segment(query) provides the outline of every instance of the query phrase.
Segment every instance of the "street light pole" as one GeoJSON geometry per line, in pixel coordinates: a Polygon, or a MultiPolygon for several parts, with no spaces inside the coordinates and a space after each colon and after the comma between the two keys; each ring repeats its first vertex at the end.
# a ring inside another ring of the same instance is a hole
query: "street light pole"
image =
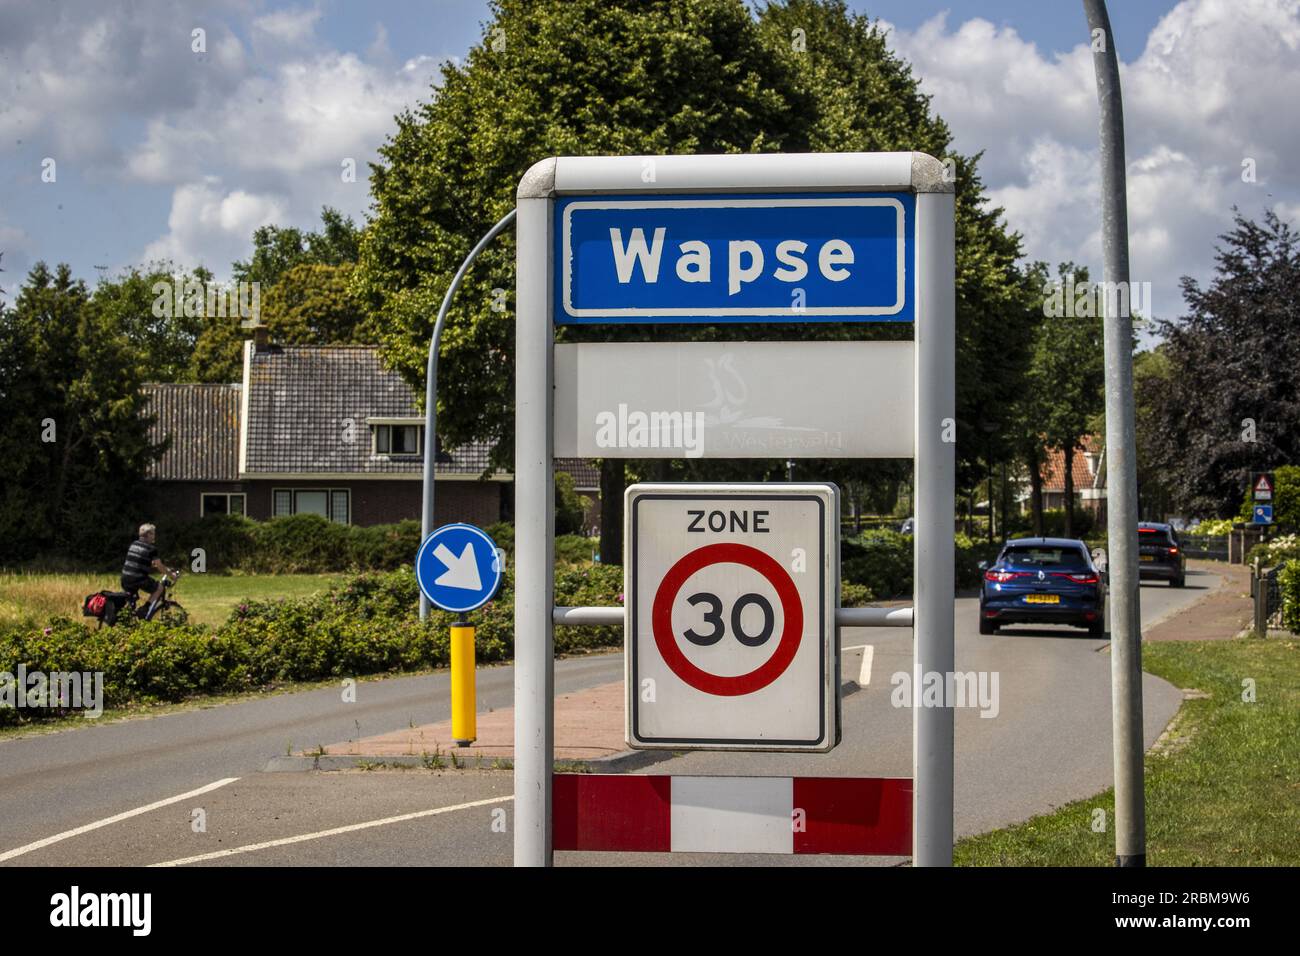
{"type": "Polygon", "coordinates": [[[1132,322],[1130,312],[1125,156],[1122,99],[1117,54],[1105,0],[1083,0],[1091,35],[1100,112],[1105,307],[1104,316],[1108,555],[1112,688],[1112,721],[1114,757],[1116,866],[1145,867],[1144,766],[1140,611],[1139,600],[1135,421],[1132,363],[1132,322]]]}

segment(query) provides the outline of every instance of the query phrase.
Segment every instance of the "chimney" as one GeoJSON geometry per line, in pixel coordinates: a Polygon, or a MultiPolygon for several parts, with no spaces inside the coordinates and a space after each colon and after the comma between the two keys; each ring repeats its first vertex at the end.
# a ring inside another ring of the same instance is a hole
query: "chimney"
{"type": "Polygon", "coordinates": [[[254,347],[255,351],[265,350],[270,344],[269,328],[264,325],[260,324],[252,328],[254,347]]]}

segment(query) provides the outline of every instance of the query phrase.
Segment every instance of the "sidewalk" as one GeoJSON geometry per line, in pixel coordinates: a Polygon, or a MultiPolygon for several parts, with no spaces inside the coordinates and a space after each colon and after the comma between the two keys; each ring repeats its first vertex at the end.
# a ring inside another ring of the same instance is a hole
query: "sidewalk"
{"type": "Polygon", "coordinates": [[[1199,570],[1211,571],[1222,576],[1225,583],[1194,604],[1153,627],[1144,634],[1144,641],[1203,640],[1223,640],[1233,638],[1252,625],[1253,604],[1250,594],[1250,576],[1248,566],[1206,561],[1189,561],[1189,567],[1199,570]]]}
{"type": "MultiPolygon", "coordinates": [[[[488,764],[494,760],[509,760],[513,756],[514,712],[512,707],[477,714],[477,739],[470,747],[458,747],[453,740],[449,720],[327,746],[324,754],[331,756],[363,756],[368,760],[379,762],[396,758],[421,758],[440,753],[445,761],[453,751],[457,759],[488,764]]],[[[556,697],[554,714],[555,756],[557,760],[585,761],[606,758],[627,750],[624,738],[624,683],[618,681],[556,697]]]]}

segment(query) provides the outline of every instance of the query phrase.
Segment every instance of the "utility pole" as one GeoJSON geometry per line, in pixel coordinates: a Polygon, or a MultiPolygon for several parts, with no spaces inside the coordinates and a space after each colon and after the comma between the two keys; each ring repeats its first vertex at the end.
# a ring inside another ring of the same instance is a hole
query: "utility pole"
{"type": "Polygon", "coordinates": [[[1140,603],[1139,598],[1135,421],[1132,364],[1132,323],[1130,310],[1125,157],[1122,99],[1117,54],[1105,0],[1083,0],[1090,32],[1099,102],[1105,307],[1104,317],[1106,440],[1108,479],[1108,551],[1115,800],[1116,866],[1145,867],[1145,833],[1140,603]]]}

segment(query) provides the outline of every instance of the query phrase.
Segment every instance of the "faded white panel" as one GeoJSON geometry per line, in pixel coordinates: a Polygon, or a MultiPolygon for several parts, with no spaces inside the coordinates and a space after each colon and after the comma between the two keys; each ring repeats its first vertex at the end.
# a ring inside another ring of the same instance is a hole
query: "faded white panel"
{"type": "Polygon", "coordinates": [[[559,457],[671,458],[909,458],[913,457],[914,349],[912,342],[812,342],[563,343],[555,347],[555,455],[559,457]]]}
{"type": "Polygon", "coordinates": [[[671,852],[793,853],[793,777],[721,777],[685,776],[673,774],[671,786],[671,852]]]}

